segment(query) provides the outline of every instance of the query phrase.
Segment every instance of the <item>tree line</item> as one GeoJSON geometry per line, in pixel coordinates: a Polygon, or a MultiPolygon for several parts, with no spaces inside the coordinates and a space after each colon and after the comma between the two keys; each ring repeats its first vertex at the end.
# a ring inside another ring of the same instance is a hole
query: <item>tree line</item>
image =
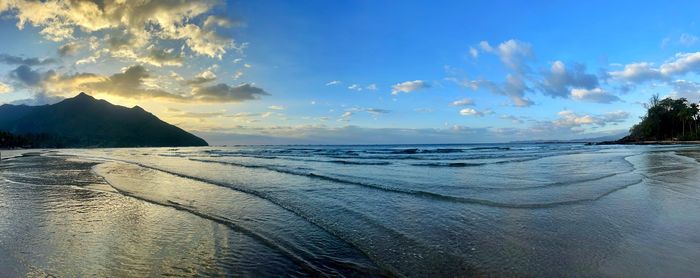
{"type": "Polygon", "coordinates": [[[47,134],[25,134],[19,135],[4,131],[0,131],[0,148],[10,149],[13,148],[55,148],[62,147],[66,144],[60,140],[57,140],[58,137],[47,134]]]}
{"type": "Polygon", "coordinates": [[[633,126],[630,130],[630,135],[622,140],[629,141],[675,140],[680,141],[696,140],[700,139],[700,107],[698,103],[691,103],[685,98],[674,99],[670,98],[660,99],[658,95],[654,95],[645,106],[647,110],[646,114],[641,118],[641,122],[633,126]]]}

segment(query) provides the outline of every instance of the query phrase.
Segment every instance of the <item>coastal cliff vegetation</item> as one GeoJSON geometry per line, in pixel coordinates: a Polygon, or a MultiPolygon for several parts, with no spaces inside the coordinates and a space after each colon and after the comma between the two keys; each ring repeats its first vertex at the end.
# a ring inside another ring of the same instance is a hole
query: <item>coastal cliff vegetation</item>
{"type": "Polygon", "coordinates": [[[689,141],[700,140],[700,107],[698,103],[691,103],[685,98],[674,99],[670,98],[660,99],[658,95],[654,95],[645,106],[647,110],[646,114],[641,118],[641,122],[633,126],[630,130],[630,135],[622,139],[622,141],[630,142],[649,141],[689,141]]]}

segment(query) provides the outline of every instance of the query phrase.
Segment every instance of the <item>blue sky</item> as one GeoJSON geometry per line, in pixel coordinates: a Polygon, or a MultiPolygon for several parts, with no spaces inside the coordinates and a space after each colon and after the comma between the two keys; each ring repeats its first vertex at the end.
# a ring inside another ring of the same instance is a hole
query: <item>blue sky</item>
{"type": "Polygon", "coordinates": [[[215,144],[280,143],[449,143],[504,142],[515,140],[584,138],[623,133],[645,112],[641,104],[654,94],[700,100],[700,51],[700,32],[694,14],[700,8],[696,2],[646,3],[638,1],[540,2],[510,1],[228,1],[165,1],[80,3],[48,1],[44,3],[0,0],[0,36],[6,38],[0,46],[0,103],[42,104],[55,102],[83,91],[124,106],[140,105],[165,120],[196,133],[215,144]]]}

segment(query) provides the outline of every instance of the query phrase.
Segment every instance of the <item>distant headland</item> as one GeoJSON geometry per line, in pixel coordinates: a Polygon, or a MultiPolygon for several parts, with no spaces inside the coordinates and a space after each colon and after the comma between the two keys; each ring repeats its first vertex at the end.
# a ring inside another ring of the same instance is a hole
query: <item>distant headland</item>
{"type": "Polygon", "coordinates": [[[129,108],[112,104],[104,100],[98,100],[87,94],[81,93],[76,96],[52,105],[34,106],[3,104],[0,108],[0,148],[70,148],[93,147],[171,147],[194,146],[208,146],[206,141],[175,126],[162,121],[154,115],[137,106],[129,108]]]}
{"type": "Polygon", "coordinates": [[[660,99],[658,95],[654,95],[645,106],[647,110],[646,114],[642,117],[640,122],[632,127],[629,135],[618,140],[612,141],[606,141],[599,144],[700,144],[700,105],[697,103],[691,103],[685,98],[674,99],[670,98],[660,99]]]}

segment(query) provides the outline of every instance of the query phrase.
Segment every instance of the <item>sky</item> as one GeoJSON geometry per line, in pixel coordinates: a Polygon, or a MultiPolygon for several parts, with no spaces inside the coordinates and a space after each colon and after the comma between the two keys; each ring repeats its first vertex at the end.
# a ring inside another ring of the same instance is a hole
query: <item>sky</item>
{"type": "Polygon", "coordinates": [[[30,1],[0,0],[0,103],[36,105],[51,104],[84,92],[115,104],[131,107],[138,105],[166,121],[201,136],[212,144],[347,144],[484,143],[529,140],[562,140],[623,134],[645,114],[644,104],[654,94],[700,102],[700,29],[696,21],[700,2],[590,1],[274,1],[269,0],[217,1],[170,0],[166,1],[30,1]]]}

